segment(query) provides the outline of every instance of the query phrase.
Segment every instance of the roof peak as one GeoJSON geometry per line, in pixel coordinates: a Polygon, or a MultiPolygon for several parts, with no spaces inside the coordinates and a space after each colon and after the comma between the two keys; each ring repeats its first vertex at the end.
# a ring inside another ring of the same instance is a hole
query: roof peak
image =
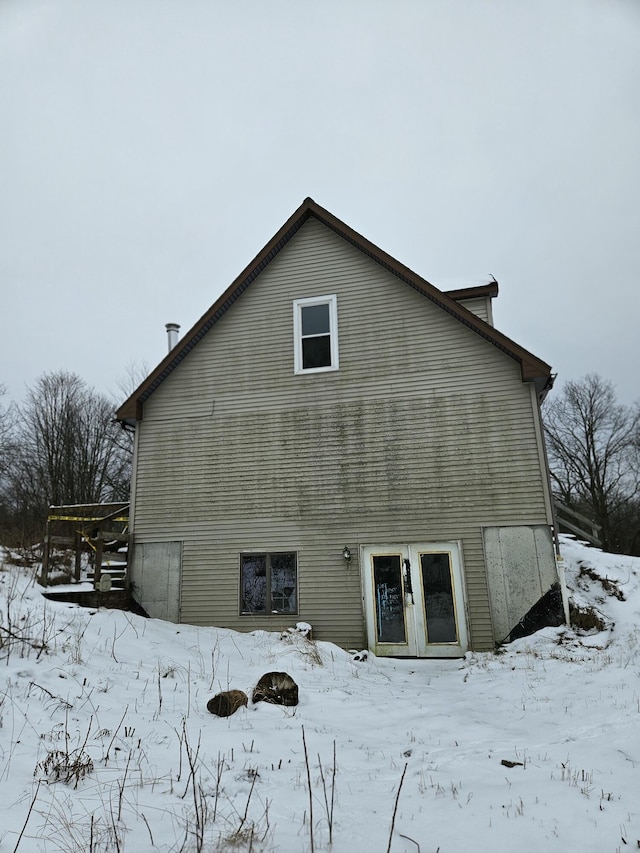
{"type": "MultiPolygon", "coordinates": [[[[439,289],[371,242],[309,197],[297,209],[240,274],[115,413],[118,420],[131,423],[142,418],[142,407],[144,402],[178,365],[187,354],[216,323],[295,235],[311,215],[358,250],[461,322],[476,333],[520,363],[523,382],[534,380],[541,395],[550,384],[551,367],[471,312],[449,295],[439,289]]],[[[497,282],[487,287],[497,289],[497,282]]]]}

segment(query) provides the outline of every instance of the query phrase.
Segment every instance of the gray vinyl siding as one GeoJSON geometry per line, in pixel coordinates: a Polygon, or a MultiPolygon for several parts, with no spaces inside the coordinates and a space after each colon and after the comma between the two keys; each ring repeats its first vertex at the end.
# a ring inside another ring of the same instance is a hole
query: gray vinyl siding
{"type": "Polygon", "coordinates": [[[457,302],[489,324],[493,325],[493,322],[491,308],[491,300],[487,297],[474,297],[467,299],[459,299],[457,302]]]}
{"type": "Polygon", "coordinates": [[[493,638],[483,554],[483,525],[548,523],[531,388],[521,382],[520,365],[311,218],[144,405],[137,450],[135,530],[136,542],[183,541],[181,621],[243,630],[283,628],[300,619],[312,623],[315,637],[361,648],[364,634],[358,546],[374,543],[461,540],[473,647],[491,648],[493,638]],[[299,616],[248,617],[239,615],[239,553],[253,550],[295,550],[299,556],[299,616]],[[340,371],[295,376],[293,360],[293,299],[337,294],[340,356],[340,371]],[[355,557],[348,566],[340,554],[346,543],[355,557]]]}

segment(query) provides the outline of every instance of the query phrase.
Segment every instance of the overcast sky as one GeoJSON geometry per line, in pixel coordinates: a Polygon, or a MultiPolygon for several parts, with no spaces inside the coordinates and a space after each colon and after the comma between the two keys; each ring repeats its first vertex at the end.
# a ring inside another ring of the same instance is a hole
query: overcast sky
{"type": "Polygon", "coordinates": [[[595,371],[614,382],[623,403],[640,399],[638,355],[640,305],[640,2],[633,0],[241,0],[0,0],[0,381],[17,400],[41,373],[59,369],[76,372],[99,391],[116,391],[130,364],[154,365],[166,354],[165,322],[175,321],[185,333],[308,195],[435,285],[446,288],[498,278],[501,292],[493,307],[496,326],[550,364],[563,381],[595,371]]]}

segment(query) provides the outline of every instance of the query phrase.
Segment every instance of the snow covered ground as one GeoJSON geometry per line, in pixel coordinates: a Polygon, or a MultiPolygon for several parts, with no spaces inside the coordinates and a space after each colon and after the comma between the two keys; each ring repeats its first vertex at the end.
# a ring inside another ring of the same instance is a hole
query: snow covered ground
{"type": "Polygon", "coordinates": [[[0,852],[9,851],[256,851],[362,853],[431,853],[539,851],[624,851],[640,847],[640,559],[606,554],[567,539],[563,545],[569,590],[576,605],[597,610],[604,630],[546,629],[497,653],[476,653],[458,661],[367,659],[363,661],[330,644],[262,632],[239,634],[226,630],[168,624],[116,611],[92,611],[44,600],[30,570],[14,568],[7,553],[0,578],[0,852]],[[272,670],[288,672],[300,686],[300,704],[294,708],[252,703],[226,719],[207,713],[206,702],[220,690],[239,689],[249,693],[261,675],[272,670]]]}

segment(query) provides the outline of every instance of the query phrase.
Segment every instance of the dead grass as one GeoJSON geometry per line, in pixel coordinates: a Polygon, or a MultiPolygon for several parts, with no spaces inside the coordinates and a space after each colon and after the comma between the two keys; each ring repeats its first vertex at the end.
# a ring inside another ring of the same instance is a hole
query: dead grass
{"type": "Polygon", "coordinates": [[[593,569],[587,566],[582,565],[578,574],[579,579],[586,577],[600,584],[606,594],[616,598],[621,601],[625,600],[624,592],[620,589],[618,582],[608,577],[602,577],[593,569]]]}
{"type": "Polygon", "coordinates": [[[602,616],[592,607],[581,608],[570,601],[570,616],[571,624],[574,628],[585,631],[590,631],[595,630],[599,632],[606,630],[607,625],[602,616]]]}

